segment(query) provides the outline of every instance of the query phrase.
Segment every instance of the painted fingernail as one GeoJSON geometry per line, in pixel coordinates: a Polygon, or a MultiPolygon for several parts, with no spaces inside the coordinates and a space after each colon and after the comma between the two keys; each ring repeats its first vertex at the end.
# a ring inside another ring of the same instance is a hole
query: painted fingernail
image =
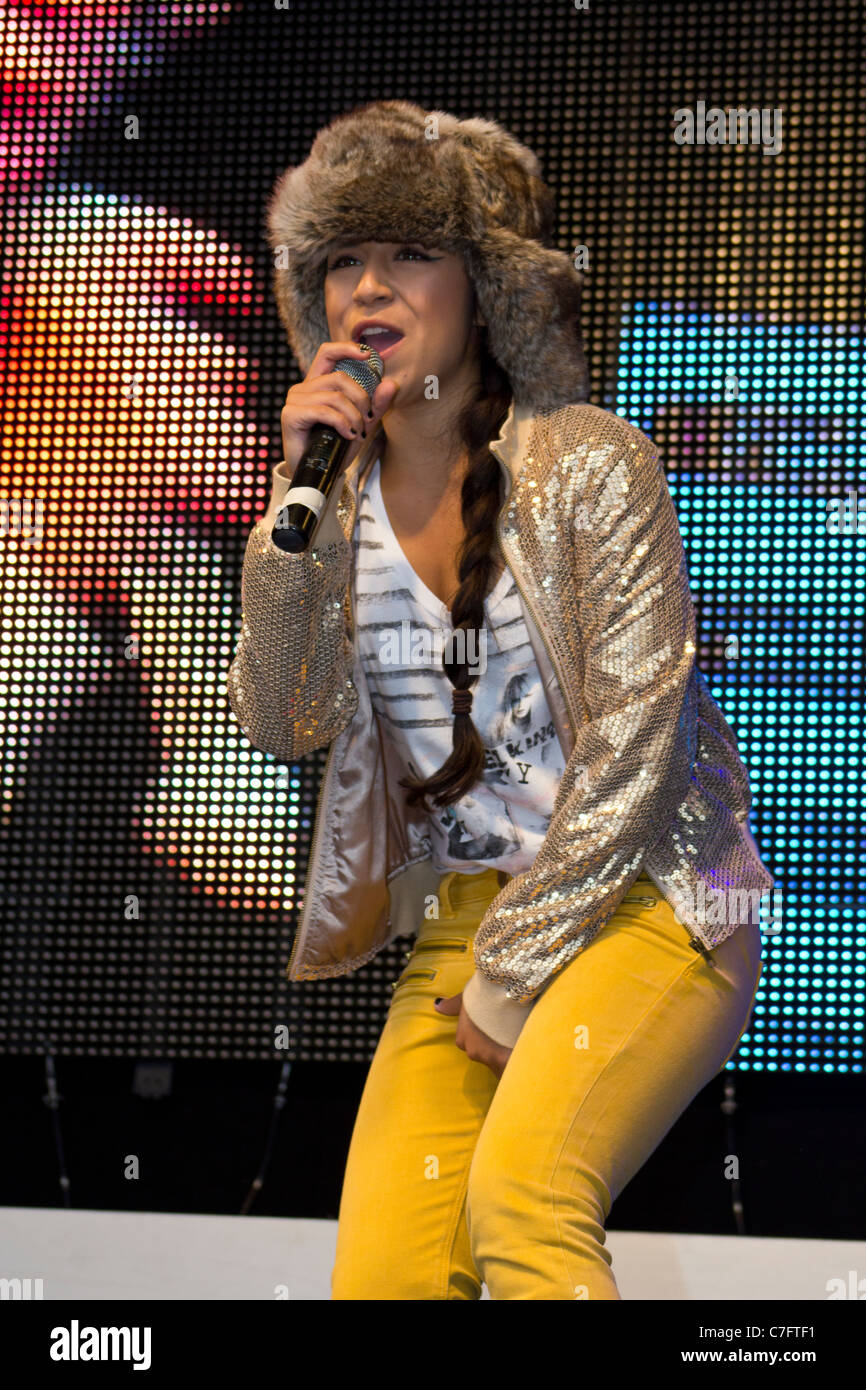
{"type": "Polygon", "coordinates": [[[362,437],[366,438],[366,430],[364,427],[361,432],[362,437]]]}
{"type": "Polygon", "coordinates": [[[374,418],[374,413],[372,409],[367,411],[367,418],[371,420],[374,418]]]}

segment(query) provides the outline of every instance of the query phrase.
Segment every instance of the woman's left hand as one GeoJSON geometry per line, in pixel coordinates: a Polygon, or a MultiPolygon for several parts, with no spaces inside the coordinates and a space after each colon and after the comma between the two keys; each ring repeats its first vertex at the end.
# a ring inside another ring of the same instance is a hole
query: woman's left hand
{"type": "Polygon", "coordinates": [[[441,1000],[433,1005],[440,1014],[451,1016],[459,1016],[455,1040],[457,1047],[464,1051],[471,1060],[483,1063],[500,1079],[503,1071],[513,1050],[497,1043],[475,1025],[470,1018],[462,1004],[462,993],[441,1000]]]}

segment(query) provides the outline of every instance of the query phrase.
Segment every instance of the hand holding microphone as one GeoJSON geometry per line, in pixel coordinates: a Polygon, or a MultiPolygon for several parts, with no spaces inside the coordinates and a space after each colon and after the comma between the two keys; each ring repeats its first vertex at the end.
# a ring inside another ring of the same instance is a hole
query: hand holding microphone
{"type": "Polygon", "coordinates": [[[271,534],[274,545],[293,554],[307,549],[334,484],[357,455],[364,442],[362,430],[372,429],[391,404],[399,386],[391,379],[382,380],[384,368],[379,354],[362,343],[349,340],[321,344],[305,378],[290,389],[280,416],[285,460],[292,472],[292,482],[280,508],[271,534]]]}

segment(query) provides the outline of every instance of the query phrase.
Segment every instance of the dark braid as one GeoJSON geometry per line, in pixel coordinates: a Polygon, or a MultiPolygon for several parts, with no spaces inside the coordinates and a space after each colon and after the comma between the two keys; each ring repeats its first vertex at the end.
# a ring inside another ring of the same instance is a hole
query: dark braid
{"type": "MultiPolygon", "coordinates": [[[[475,396],[468,402],[458,417],[457,430],[470,458],[461,491],[462,521],[466,535],[458,554],[459,587],[451,607],[452,629],[480,634],[484,624],[484,603],[502,559],[495,527],[502,502],[502,467],[489,448],[489,441],[497,435],[513,398],[509,378],[488,351],[486,328],[482,327],[479,346],[480,384],[475,396]]],[[[460,799],[479,779],[484,768],[485,749],[468,709],[472,699],[470,687],[478,678],[469,674],[468,664],[448,661],[449,655],[457,655],[450,640],[445,645],[442,666],[454,688],[452,699],[454,715],[452,752],[439,770],[426,779],[401,778],[398,785],[408,788],[406,806],[414,806],[430,796],[437,806],[446,806],[460,799]]]]}

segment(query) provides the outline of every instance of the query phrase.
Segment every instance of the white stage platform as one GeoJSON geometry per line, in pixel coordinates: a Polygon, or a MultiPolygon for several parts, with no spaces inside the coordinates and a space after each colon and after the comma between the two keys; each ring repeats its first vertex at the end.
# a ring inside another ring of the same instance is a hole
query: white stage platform
{"type": "MultiPolygon", "coordinates": [[[[330,1300],[329,1280],[336,1242],[336,1221],[51,1209],[0,1208],[0,1278],[41,1279],[44,1300],[187,1299],[222,1300],[330,1300]]],[[[607,1239],[617,1283],[624,1300],[828,1300],[828,1280],[853,1281],[852,1272],[866,1269],[866,1242],[705,1236],[608,1231],[607,1239]]]]}

